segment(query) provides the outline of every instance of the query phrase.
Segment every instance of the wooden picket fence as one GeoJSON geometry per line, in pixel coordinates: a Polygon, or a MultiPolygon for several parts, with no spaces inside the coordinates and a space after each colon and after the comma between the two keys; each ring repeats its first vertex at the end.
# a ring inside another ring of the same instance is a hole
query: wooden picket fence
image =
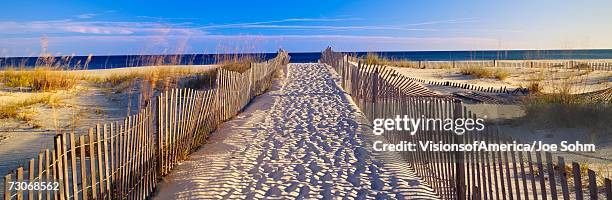
{"type": "MultiPolygon", "coordinates": [[[[552,152],[492,151],[423,151],[417,148],[417,151],[401,151],[402,157],[428,185],[432,187],[441,199],[601,199],[612,199],[612,186],[609,178],[598,176],[596,172],[576,162],[567,161],[561,156],[553,157],[552,152]]],[[[413,85],[416,81],[399,75],[390,68],[356,65],[345,55],[327,49],[322,55],[321,62],[328,64],[342,77],[341,85],[366,116],[369,120],[389,118],[406,115],[411,118],[448,119],[474,119],[478,117],[465,107],[460,100],[445,96],[430,95],[422,86],[412,86],[416,91],[405,91],[402,86],[408,84],[413,85]]],[[[418,130],[414,137],[403,131],[388,131],[383,134],[390,143],[396,144],[402,141],[417,143],[421,141],[441,141],[446,144],[472,144],[476,141],[485,141],[489,143],[511,143],[517,140],[501,133],[489,126],[482,131],[465,131],[462,136],[452,132],[437,130],[418,130]]]]}
{"type": "Polygon", "coordinates": [[[59,134],[55,137],[54,148],[41,151],[37,158],[32,158],[25,165],[4,176],[3,188],[5,200],[16,199],[149,199],[161,176],[167,175],[174,166],[206,141],[208,134],[216,129],[218,125],[234,116],[249,103],[249,101],[269,88],[275,72],[288,63],[289,58],[287,52],[280,50],[276,58],[262,63],[252,63],[250,69],[242,73],[234,72],[218,68],[216,82],[212,89],[200,91],[189,89],[174,89],[163,92],[154,101],[148,102],[138,114],[131,116],[120,122],[98,125],[86,134],[69,133],[59,134]],[[17,190],[11,188],[12,182],[21,182],[26,184],[26,190],[17,190]],[[52,189],[43,189],[41,185],[49,185],[52,189]]]}
{"type": "MultiPolygon", "coordinates": [[[[491,93],[501,93],[515,95],[525,95],[529,94],[529,89],[521,87],[512,89],[508,89],[507,87],[501,87],[497,88],[493,87],[486,87],[464,83],[458,83],[450,81],[434,81],[405,76],[401,75],[406,79],[422,83],[433,85],[453,87],[474,91],[480,92],[491,93]]],[[[344,59],[344,62],[350,62],[357,63],[358,66],[363,66],[367,68],[371,68],[375,67],[382,68],[386,68],[386,66],[376,66],[363,64],[359,58],[352,56],[347,55],[344,59]]],[[[468,60],[464,62],[469,62],[468,60]]],[[[481,62],[474,62],[477,63],[481,62]]]]}
{"type": "Polygon", "coordinates": [[[281,68],[278,67],[288,64],[288,59],[278,58],[264,63],[252,63],[250,69],[242,73],[221,69],[217,73],[216,88],[204,91],[197,91],[189,89],[177,89],[163,93],[158,96],[159,123],[158,128],[159,167],[162,176],[170,172],[175,165],[186,158],[194,150],[205,142],[209,133],[216,129],[218,125],[238,114],[242,109],[246,107],[250,100],[266,91],[272,84],[274,73],[281,68]]]}
{"type": "Polygon", "coordinates": [[[529,89],[527,88],[520,87],[512,89],[508,89],[506,86],[497,88],[493,87],[486,87],[475,85],[464,83],[457,83],[449,81],[434,81],[421,79],[410,77],[408,78],[419,82],[428,84],[433,85],[453,87],[469,90],[488,93],[500,93],[511,94],[518,95],[516,94],[525,95],[529,93],[529,89]]]}
{"type": "Polygon", "coordinates": [[[455,61],[403,61],[410,66],[416,68],[444,69],[449,68],[478,67],[494,67],[517,68],[549,68],[572,69],[586,69],[608,71],[612,71],[612,59],[578,59],[576,60],[560,59],[554,60],[477,60],[455,61]]]}

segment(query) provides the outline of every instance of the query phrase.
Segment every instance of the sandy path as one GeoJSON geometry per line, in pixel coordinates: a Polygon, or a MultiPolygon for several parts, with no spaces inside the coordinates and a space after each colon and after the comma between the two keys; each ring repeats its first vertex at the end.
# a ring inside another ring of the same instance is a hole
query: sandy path
{"type": "Polygon", "coordinates": [[[313,64],[291,64],[288,68],[287,78],[282,85],[257,98],[249,108],[233,120],[222,125],[220,129],[211,136],[211,140],[168,175],[159,187],[156,199],[217,199],[221,198],[240,199],[296,199],[334,199],[338,198],[353,199],[396,199],[435,198],[430,189],[421,183],[420,179],[416,178],[408,166],[395,155],[389,154],[372,153],[369,143],[371,130],[362,114],[351,104],[336,83],[337,76],[323,65],[313,64]]]}

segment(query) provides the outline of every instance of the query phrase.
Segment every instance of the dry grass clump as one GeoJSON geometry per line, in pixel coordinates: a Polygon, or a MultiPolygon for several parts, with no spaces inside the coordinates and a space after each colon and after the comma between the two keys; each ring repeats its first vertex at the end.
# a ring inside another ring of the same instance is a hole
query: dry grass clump
{"type": "Polygon", "coordinates": [[[100,83],[107,83],[111,85],[113,87],[115,87],[122,84],[126,82],[130,82],[139,77],[139,74],[134,73],[124,74],[120,74],[114,73],[109,76],[103,79],[97,81],[100,81],[100,83]]]}
{"type": "Polygon", "coordinates": [[[29,88],[33,91],[49,91],[69,89],[73,88],[76,84],[80,77],[70,74],[64,72],[66,71],[59,70],[55,70],[51,68],[42,67],[38,67],[33,69],[29,69],[17,70],[13,68],[9,68],[5,70],[0,72],[0,79],[6,86],[11,87],[24,87],[29,88]]]}
{"type": "Polygon", "coordinates": [[[185,78],[187,79],[183,85],[185,88],[189,88],[198,90],[202,89],[206,89],[206,87],[212,87],[212,86],[216,80],[216,73],[207,72],[205,73],[199,73],[190,77],[185,78]]]}
{"type": "Polygon", "coordinates": [[[94,82],[102,84],[109,84],[113,87],[121,85],[127,82],[132,82],[138,79],[143,80],[149,80],[154,81],[170,79],[178,78],[198,73],[196,70],[188,67],[152,67],[150,68],[140,69],[128,72],[129,73],[113,73],[108,76],[102,78],[90,79],[94,82]]]}
{"type": "Polygon", "coordinates": [[[408,68],[412,68],[416,67],[416,66],[407,60],[400,59],[396,60],[392,59],[390,60],[389,61],[389,65],[397,67],[408,68]]]}
{"type": "Polygon", "coordinates": [[[13,118],[20,118],[19,114],[19,110],[21,109],[32,105],[41,103],[42,104],[51,105],[56,104],[61,100],[55,96],[51,94],[40,94],[28,99],[0,106],[0,119],[13,118]]]}
{"type": "Polygon", "coordinates": [[[494,70],[485,68],[485,67],[470,66],[468,67],[464,67],[460,69],[460,73],[464,75],[469,75],[474,76],[478,78],[494,78],[500,80],[504,80],[510,75],[507,71],[500,69],[496,69],[494,70]]]}
{"type": "Polygon", "coordinates": [[[588,64],[582,63],[575,65],[572,67],[573,69],[586,70],[590,70],[591,68],[588,64]]]}
{"type": "Polygon", "coordinates": [[[365,64],[370,65],[386,65],[389,63],[387,59],[381,57],[377,54],[371,53],[367,53],[364,59],[365,64]]]}
{"type": "Polygon", "coordinates": [[[239,60],[241,61],[230,62],[224,63],[220,66],[224,69],[241,73],[246,71],[251,68],[251,61],[247,60],[239,60]]]}
{"type": "Polygon", "coordinates": [[[407,68],[411,68],[416,67],[409,60],[401,59],[389,59],[381,57],[377,54],[373,53],[367,53],[365,57],[363,59],[365,64],[370,65],[384,65],[398,67],[407,68]]]}
{"type": "Polygon", "coordinates": [[[612,101],[593,97],[592,95],[579,94],[582,80],[579,76],[570,75],[566,77],[544,77],[548,74],[542,71],[532,73],[528,87],[531,95],[525,98],[524,105],[526,112],[525,118],[532,123],[545,125],[551,128],[561,127],[576,128],[588,128],[594,132],[599,132],[610,133],[612,126],[609,122],[612,121],[612,101]],[[556,79],[562,79],[552,84],[547,81],[549,90],[544,94],[542,81],[549,79],[556,79]]]}
{"type": "Polygon", "coordinates": [[[242,73],[246,71],[251,68],[251,63],[263,62],[263,57],[259,55],[241,55],[236,54],[232,55],[221,55],[216,58],[217,62],[218,65],[222,68],[228,70],[237,72],[242,73]]]}
{"type": "Polygon", "coordinates": [[[524,105],[526,112],[525,120],[540,125],[544,125],[550,128],[557,128],[561,127],[574,128],[587,128],[602,131],[611,130],[612,112],[612,108],[611,104],[603,103],[594,101],[584,96],[570,93],[570,89],[555,93],[539,94],[533,94],[525,98],[524,105]]]}
{"type": "Polygon", "coordinates": [[[540,83],[539,81],[532,81],[527,85],[527,89],[528,89],[530,93],[534,94],[538,94],[542,93],[543,89],[543,87],[540,83]]]}

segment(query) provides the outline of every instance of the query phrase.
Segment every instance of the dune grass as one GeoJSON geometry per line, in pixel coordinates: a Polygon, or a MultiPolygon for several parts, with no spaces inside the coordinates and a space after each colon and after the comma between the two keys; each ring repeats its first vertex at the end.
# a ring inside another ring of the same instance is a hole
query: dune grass
{"type": "Polygon", "coordinates": [[[367,53],[365,57],[363,59],[365,64],[370,65],[383,65],[397,67],[408,68],[412,68],[417,67],[408,60],[402,59],[390,59],[382,57],[381,58],[378,54],[372,53],[367,53]]]}
{"type": "Polygon", "coordinates": [[[543,87],[540,82],[536,81],[530,81],[526,88],[528,89],[530,93],[534,94],[538,94],[542,93],[543,89],[543,87]]]}
{"type": "Polygon", "coordinates": [[[529,89],[530,95],[524,98],[524,106],[526,113],[525,119],[530,123],[539,126],[545,126],[549,128],[561,127],[578,128],[588,128],[597,132],[608,130],[612,127],[609,122],[612,121],[612,102],[603,102],[600,100],[591,98],[591,96],[578,93],[583,84],[575,84],[584,82],[583,77],[578,76],[571,74],[566,77],[558,77],[550,74],[550,71],[542,70],[533,72],[529,75],[527,88],[529,89]],[[558,79],[560,80],[551,85],[552,79],[558,79]],[[547,84],[548,90],[544,92],[544,84],[547,84]]]}
{"type": "Polygon", "coordinates": [[[45,93],[41,93],[36,95],[31,98],[26,99],[8,104],[0,106],[0,119],[13,118],[21,118],[19,110],[23,108],[37,104],[45,104],[47,105],[56,104],[61,100],[52,94],[45,93]]]}
{"type": "Polygon", "coordinates": [[[265,59],[260,55],[242,55],[234,54],[232,55],[222,55],[217,57],[217,65],[224,69],[237,72],[242,73],[246,71],[251,68],[251,63],[254,63],[261,62],[265,59]]]}
{"type": "Polygon", "coordinates": [[[496,70],[486,68],[484,67],[471,66],[467,67],[464,67],[460,69],[460,73],[464,75],[469,75],[473,76],[477,78],[494,78],[500,80],[505,80],[510,75],[507,71],[500,69],[494,69],[496,70]]]}
{"type": "MultiPolygon", "coordinates": [[[[112,88],[116,92],[120,92],[132,87],[132,83],[139,81],[144,84],[145,83],[153,89],[160,91],[175,87],[184,78],[189,86],[195,88],[202,88],[207,85],[211,84],[210,77],[214,77],[214,70],[206,70],[204,71],[188,67],[172,66],[156,66],[158,67],[153,67],[135,70],[128,73],[114,73],[102,78],[96,79],[95,83],[106,85],[112,88]],[[209,80],[204,82],[198,82],[191,79],[209,80]]],[[[152,90],[147,92],[153,92],[152,90]]]]}
{"type": "Polygon", "coordinates": [[[526,115],[525,117],[533,123],[542,124],[549,127],[587,128],[592,129],[609,130],[610,126],[609,122],[612,121],[612,107],[608,104],[595,103],[588,100],[577,95],[549,94],[539,94],[539,95],[528,97],[525,104],[526,115]]]}
{"type": "Polygon", "coordinates": [[[251,61],[247,60],[238,60],[240,61],[228,62],[222,63],[221,66],[224,69],[228,70],[242,73],[250,69],[251,67],[251,61]]]}
{"type": "Polygon", "coordinates": [[[33,91],[49,91],[70,89],[73,88],[81,77],[71,74],[65,73],[61,70],[56,70],[52,68],[38,67],[39,68],[29,69],[17,70],[13,68],[9,68],[3,71],[0,71],[0,79],[6,86],[11,87],[22,87],[29,88],[33,91]]]}
{"type": "Polygon", "coordinates": [[[582,63],[572,66],[572,69],[587,70],[591,70],[591,68],[588,64],[582,63]]]}

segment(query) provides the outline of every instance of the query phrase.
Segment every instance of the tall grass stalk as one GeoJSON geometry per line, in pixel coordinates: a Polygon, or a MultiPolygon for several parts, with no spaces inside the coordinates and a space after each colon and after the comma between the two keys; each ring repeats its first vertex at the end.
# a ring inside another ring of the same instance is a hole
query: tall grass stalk
{"type": "Polygon", "coordinates": [[[377,54],[373,53],[367,53],[365,57],[363,59],[364,63],[368,65],[381,65],[397,67],[407,68],[411,68],[418,67],[412,63],[408,60],[404,59],[392,59],[381,57],[377,54]]]}

